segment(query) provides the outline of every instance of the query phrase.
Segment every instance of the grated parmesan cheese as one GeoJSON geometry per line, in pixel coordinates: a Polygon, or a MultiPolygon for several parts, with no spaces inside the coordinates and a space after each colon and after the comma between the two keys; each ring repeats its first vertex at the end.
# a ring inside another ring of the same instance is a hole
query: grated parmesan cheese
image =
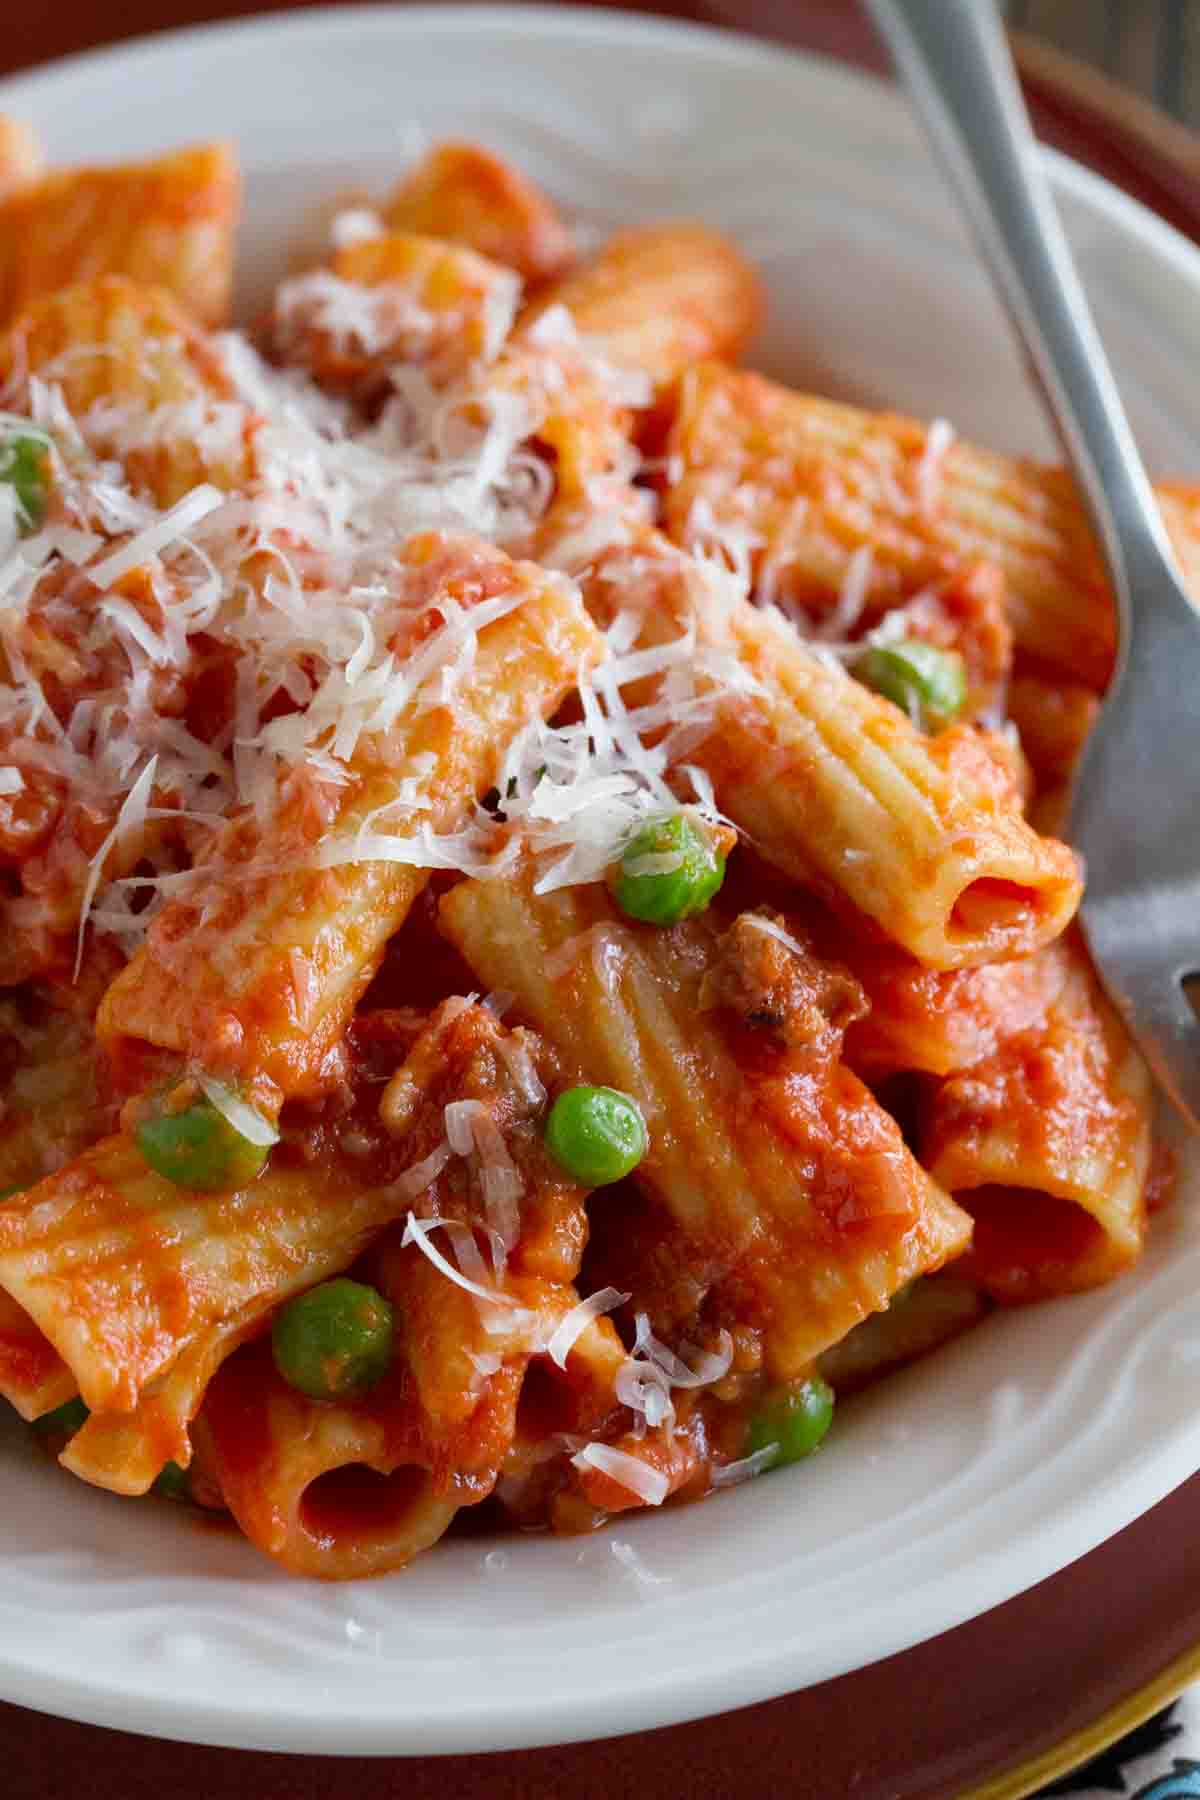
{"type": "MultiPolygon", "coordinates": [[[[517,393],[487,364],[510,332],[516,287],[490,296],[484,359],[439,388],[416,363],[428,323],[398,291],[357,289],[322,270],[283,285],[280,316],[313,322],[366,353],[399,351],[380,410],[369,419],[300,370],[270,366],[235,332],[209,339],[232,390],[135,410],[106,398],[74,417],[59,382],[68,368],[108,350],[76,345],[13,391],[29,413],[0,413],[0,436],[41,431],[50,450],[55,500],[47,524],[23,536],[0,487],[0,731],[0,793],[47,778],[112,828],[76,883],[79,950],[89,922],[133,950],[160,906],[193,881],[185,863],[221,821],[246,808],[265,834],[297,773],[330,790],[354,782],[362,757],[386,764],[403,709],[451,707],[485,628],[521,603],[520,592],[466,607],[447,599],[435,618],[403,570],[402,547],[416,531],[466,532],[502,546],[526,546],[555,495],[555,468],[535,442],[545,411],[582,365],[619,407],[645,404],[647,378],[609,367],[561,308],[548,310],[518,347],[533,373],[517,393]],[[203,480],[166,510],[130,479],[135,457],[167,462],[183,445],[213,465],[250,470],[236,491],[203,480]],[[234,672],[230,714],[210,743],[194,733],[175,699],[217,654],[234,672]],[[79,672],[73,683],[48,685],[38,645],[61,638],[79,672]],[[169,832],[142,832],[152,787],[169,832]],[[125,854],[140,836],[141,868],[125,854]]],[[[540,892],[599,878],[641,824],[675,806],[687,747],[711,728],[717,691],[750,677],[688,631],[671,644],[641,649],[633,610],[609,630],[607,659],[579,684],[580,718],[552,727],[534,718],[509,746],[499,776],[503,818],[479,809],[453,834],[433,830],[428,772],[410,771],[391,802],[351,833],[326,835],[311,855],[316,869],[377,860],[498,879],[531,853],[540,892]],[[629,705],[626,691],[650,675],[660,682],[654,705],[629,705]]],[[[651,495],[628,496],[638,454],[615,433],[611,464],[588,479],[588,505],[558,543],[554,560],[566,585],[585,551],[625,554],[610,576],[636,590],[644,572],[630,546],[632,526],[650,519],[651,495]]],[[[490,1231],[510,1248],[519,1222],[520,1173],[485,1124],[475,1146],[490,1231]]],[[[380,227],[375,216],[350,210],[334,223],[338,242],[361,241],[380,227]]],[[[532,1108],[545,1103],[537,1072],[513,1050],[509,1072],[532,1108]]],[[[705,593],[734,577],[680,555],[705,593]]],[[[695,776],[697,810],[716,822],[712,790],[695,776]]],[[[298,972],[295,1004],[304,1013],[308,976],[298,972]]],[[[612,959],[597,945],[597,972],[612,976],[612,959]]],[[[421,1188],[444,1167],[433,1154],[421,1188]]],[[[239,873],[272,872],[267,861],[239,873]]]]}
{"type": "Polygon", "coordinates": [[[474,1148],[473,1122],[475,1116],[485,1110],[482,1103],[476,1099],[451,1102],[444,1107],[444,1118],[447,1144],[456,1156],[464,1157],[470,1154],[474,1148]]]}
{"type": "Polygon", "coordinates": [[[184,539],[188,531],[202,519],[222,504],[222,495],[214,486],[203,484],[194,489],[152,524],[146,526],[128,543],[99,562],[88,566],[85,572],[96,587],[103,589],[109,587],[133,569],[157,556],[161,550],[184,539]]]}
{"type": "Polygon", "coordinates": [[[945,418],[936,418],[931,423],[927,431],[922,453],[915,470],[914,480],[918,512],[927,519],[936,513],[940,500],[940,489],[946,456],[954,444],[956,434],[950,423],[945,418]]]}
{"type": "Polygon", "coordinates": [[[623,1540],[613,1538],[608,1542],[612,1557],[632,1580],[639,1592],[645,1593],[662,1586],[670,1585],[671,1578],[652,1571],[633,1545],[623,1540]]]}
{"type": "Polygon", "coordinates": [[[513,1308],[518,1305],[513,1296],[496,1288],[468,1278],[445,1257],[431,1241],[431,1233],[438,1228],[448,1229],[457,1222],[433,1218],[420,1219],[409,1212],[402,1238],[402,1246],[415,1244],[440,1273],[454,1284],[491,1306],[513,1308]]]}
{"type": "Polygon", "coordinates": [[[201,1090],[213,1106],[244,1139],[259,1147],[270,1147],[279,1141],[279,1133],[276,1127],[258,1111],[238,1098],[227,1086],[203,1072],[196,1077],[201,1090]]]}
{"type": "Polygon", "coordinates": [[[459,1157],[477,1157],[477,1173],[489,1230],[504,1256],[513,1249],[520,1235],[519,1203],[524,1193],[524,1182],[505,1145],[503,1135],[488,1109],[481,1101],[468,1099],[449,1103],[444,1108],[446,1139],[452,1153],[459,1157]]]}
{"type": "Polygon", "coordinates": [[[628,1301],[632,1295],[608,1286],[579,1301],[563,1318],[546,1344],[546,1352],[559,1367],[565,1369],[568,1355],[579,1337],[594,1320],[628,1301]]]}
{"type": "Polygon", "coordinates": [[[768,1470],[778,1460],[779,1448],[777,1444],[771,1443],[741,1459],[713,1468],[710,1479],[712,1487],[719,1488],[738,1485],[768,1470]]]}
{"type": "Polygon", "coordinates": [[[145,767],[122,804],[113,826],[90,861],[82,899],[77,937],[74,979],[78,980],[82,960],[85,930],[89,913],[100,883],[106,861],[114,849],[141,835],[144,828],[150,796],[154,783],[157,759],[152,757],[145,767]]]}
{"type": "MultiPolygon", "coordinates": [[[[532,1113],[539,1111],[547,1101],[547,1091],[536,1071],[532,1057],[525,1043],[518,1038],[508,1035],[497,1038],[495,1047],[505,1065],[514,1087],[532,1113]]],[[[488,996],[483,1003],[487,1006],[494,997],[488,996]]],[[[512,1004],[510,995],[507,1003],[512,1004]]]]}
{"type": "Polygon", "coordinates": [[[804,947],[797,939],[774,921],[757,912],[750,912],[742,915],[744,922],[765,935],[771,936],[800,957],[805,955],[804,947]]]}
{"type": "Polygon", "coordinates": [[[831,642],[846,641],[860,621],[869,594],[874,564],[874,553],[871,544],[862,544],[852,553],[843,576],[837,605],[815,634],[818,640],[831,642]]]}
{"type": "Polygon", "coordinates": [[[647,1505],[660,1506],[667,1496],[670,1484],[666,1475],[638,1458],[607,1445],[591,1442],[571,1458],[573,1465],[580,1468],[593,1467],[633,1493],[647,1505]]]}
{"type": "Polygon", "coordinates": [[[733,1344],[729,1331],[720,1332],[721,1349],[717,1352],[707,1352],[687,1343],[682,1346],[693,1358],[695,1367],[690,1367],[686,1362],[654,1337],[647,1314],[639,1313],[635,1320],[635,1356],[643,1356],[663,1373],[673,1387],[697,1388],[709,1385],[724,1378],[732,1363],[733,1344]]]}
{"type": "Polygon", "coordinates": [[[708,1352],[686,1343],[681,1347],[694,1359],[691,1366],[652,1334],[648,1315],[639,1312],[635,1319],[635,1347],[619,1368],[613,1385],[616,1399],[635,1413],[634,1432],[640,1436],[648,1429],[664,1428],[672,1436],[676,1418],[671,1388],[698,1388],[714,1384],[727,1374],[732,1362],[732,1337],[722,1330],[720,1351],[708,1352]]]}
{"type": "Polygon", "coordinates": [[[331,246],[336,250],[381,237],[386,235],[387,228],[384,221],[377,212],[369,208],[346,208],[335,215],[330,225],[329,237],[331,246]]]}
{"type": "Polygon", "coordinates": [[[441,1143],[425,1158],[404,1172],[394,1184],[397,1193],[402,1197],[414,1199],[428,1189],[452,1159],[454,1153],[448,1143],[441,1143]]]}

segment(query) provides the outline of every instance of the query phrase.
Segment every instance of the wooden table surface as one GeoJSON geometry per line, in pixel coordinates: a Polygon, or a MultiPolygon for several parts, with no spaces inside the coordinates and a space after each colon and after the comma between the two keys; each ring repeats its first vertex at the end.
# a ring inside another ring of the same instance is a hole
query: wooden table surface
{"type": "MultiPolygon", "coordinates": [[[[196,1800],[233,1795],[244,1800],[518,1800],[546,1795],[592,1800],[630,1793],[642,1800],[722,1800],[750,1794],[833,1800],[948,1800],[1016,1756],[1060,1741],[1200,1642],[1200,1597],[1163,1627],[1168,1600],[1195,1577],[1190,1548],[1200,1523],[1199,1477],[1122,1535],[1040,1587],[918,1649],[805,1693],[682,1727],[595,1744],[486,1757],[383,1761],[269,1756],[146,1740],[0,1706],[0,1800],[196,1800]],[[963,1672],[988,1666],[1009,1672],[992,1710],[976,1695],[971,1733],[963,1734],[963,1672]],[[1102,1594],[1109,1630],[1102,1630],[1082,1596],[1102,1594]],[[1062,1691],[1064,1668],[1073,1670],[1069,1694],[1062,1691]]],[[[1144,99],[1162,86],[1161,45],[1118,0],[1009,0],[1011,22],[1039,34],[1018,39],[1023,73],[1040,135],[1091,164],[1200,240],[1200,156],[1194,138],[1144,99]],[[1094,55],[1107,71],[1064,59],[1062,45],[1094,55]]],[[[282,9],[297,0],[131,0],[101,8],[94,0],[59,0],[52,8],[21,0],[0,0],[0,75],[95,45],[166,27],[282,9]]],[[[883,60],[864,19],[850,0],[668,0],[641,10],[747,28],[879,69],[883,60]]],[[[1200,107],[1200,32],[1191,69],[1190,41],[1176,35],[1172,93],[1179,113],[1200,107]]]]}

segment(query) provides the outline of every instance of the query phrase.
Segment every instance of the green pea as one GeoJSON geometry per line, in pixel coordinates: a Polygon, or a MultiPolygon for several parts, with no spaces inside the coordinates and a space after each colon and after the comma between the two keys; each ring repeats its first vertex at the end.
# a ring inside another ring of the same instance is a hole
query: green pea
{"type": "Polygon", "coordinates": [[[832,1389],[817,1376],[802,1382],[778,1388],[769,1393],[749,1422],[745,1453],[750,1454],[775,1446],[777,1453],[772,1466],[780,1466],[801,1460],[817,1449],[829,1430],[833,1418],[834,1396],[832,1389]]]}
{"type": "Polygon", "coordinates": [[[0,445],[0,480],[13,486],[16,492],[20,522],[27,530],[36,528],[44,516],[47,494],[47,467],[48,445],[43,436],[31,434],[18,434],[0,445]]]}
{"type": "Polygon", "coordinates": [[[249,1140],[205,1097],[177,1112],[162,1112],[141,1121],[135,1126],[135,1141],[145,1161],[155,1171],[179,1187],[204,1192],[232,1192],[248,1185],[265,1169],[271,1147],[249,1140]]]}
{"type": "Polygon", "coordinates": [[[159,1496],[173,1500],[187,1502],[191,1497],[189,1473],[172,1460],[167,1462],[154,1481],[152,1491],[159,1496]]]}
{"type": "Polygon", "coordinates": [[[613,889],[617,905],[628,917],[666,927],[705,910],[723,883],[726,861],[703,824],[682,812],[648,823],[627,843],[613,889]],[[638,866],[649,857],[673,859],[675,866],[658,869],[638,866]]]}
{"type": "Polygon", "coordinates": [[[77,1396],[31,1422],[33,1430],[39,1434],[49,1437],[72,1437],[80,1430],[90,1415],[89,1410],[81,1397],[77,1396]]]}
{"type": "Polygon", "coordinates": [[[967,689],[964,661],[959,653],[942,649],[917,639],[904,639],[892,644],[870,646],[854,663],[854,673],[860,681],[894,703],[920,723],[923,729],[937,731],[954,721],[965,705],[967,689]]]}
{"type": "Polygon", "coordinates": [[[339,1399],[359,1395],[381,1381],[391,1362],[394,1330],[393,1308],[375,1288],[343,1277],[323,1283],[285,1305],[276,1317],[272,1333],[272,1351],[278,1373],[293,1387],[315,1399],[339,1399]]]}
{"type": "Polygon", "coordinates": [[[636,1169],[647,1151],[647,1130],[639,1106],[628,1094],[603,1086],[576,1086],[559,1095],[550,1110],[545,1126],[545,1140],[548,1150],[569,1175],[590,1189],[616,1182],[636,1169]]]}

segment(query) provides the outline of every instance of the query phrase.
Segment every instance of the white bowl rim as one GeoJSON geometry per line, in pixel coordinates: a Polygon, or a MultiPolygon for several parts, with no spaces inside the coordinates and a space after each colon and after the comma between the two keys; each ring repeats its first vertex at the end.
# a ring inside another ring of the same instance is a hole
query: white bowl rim
{"type": "MultiPolygon", "coordinates": [[[[314,1708],[312,1697],[299,1691],[291,1708],[276,1704],[265,1723],[257,1716],[252,1694],[217,1705],[139,1693],[98,1668],[88,1679],[46,1674],[0,1646],[0,1692],[16,1704],[122,1729],[213,1744],[312,1753],[375,1755],[447,1753],[570,1742],[664,1725],[765,1700],[795,1687],[795,1662],[787,1647],[766,1642],[756,1656],[744,1656],[732,1674],[718,1659],[679,1682],[665,1676],[633,1693],[625,1686],[594,1694],[583,1717],[550,1695],[534,1696],[520,1716],[492,1711],[484,1698],[474,1700],[468,1717],[433,1716],[424,1729],[406,1719],[401,1739],[377,1706],[314,1708]]],[[[762,71],[777,69],[782,58],[823,65],[829,78],[878,99],[879,81],[830,58],[742,36],[731,30],[617,10],[460,0],[452,5],[322,7],[160,31],[19,72],[0,81],[0,105],[26,107],[72,79],[116,67],[140,74],[194,46],[234,37],[248,47],[285,37],[353,37],[369,25],[407,32],[428,27],[446,35],[486,27],[509,37],[674,46],[762,71]]],[[[1151,1458],[1090,1491],[1069,1514],[1056,1515],[1029,1550],[1019,1588],[995,1561],[981,1570],[969,1604],[947,1610],[944,1593],[918,1596],[904,1629],[884,1628],[870,1660],[884,1657],[1012,1597],[1071,1562],[1143,1513],[1196,1471],[1200,1446],[1178,1433],[1151,1458]]],[[[1064,155],[1044,150],[1056,187],[1145,248],[1200,294],[1200,249],[1137,201],[1064,155]]]]}

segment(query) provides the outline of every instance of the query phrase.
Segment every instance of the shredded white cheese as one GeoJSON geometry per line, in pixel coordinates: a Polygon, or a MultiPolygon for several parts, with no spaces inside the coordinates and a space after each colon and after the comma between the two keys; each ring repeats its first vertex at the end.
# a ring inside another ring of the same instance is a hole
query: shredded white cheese
{"type": "Polygon", "coordinates": [[[513,1249],[520,1235],[519,1204],[525,1190],[525,1184],[505,1144],[503,1135],[487,1107],[481,1101],[468,1099],[448,1103],[444,1109],[446,1140],[453,1154],[460,1157],[477,1157],[476,1169],[488,1227],[504,1256],[513,1249]]]}
{"type": "Polygon", "coordinates": [[[474,1148],[473,1122],[476,1116],[484,1112],[483,1103],[477,1100],[463,1100],[447,1104],[443,1110],[447,1144],[456,1156],[464,1157],[470,1154],[474,1148]]]}
{"type": "Polygon", "coordinates": [[[742,921],[761,933],[773,938],[797,955],[802,957],[806,954],[801,943],[776,922],[757,912],[742,914],[742,921]]]}
{"type": "Polygon", "coordinates": [[[82,960],[85,930],[89,913],[101,880],[106,860],[115,848],[139,837],[143,831],[158,760],[152,757],[145,767],[122,804],[113,826],[90,861],[81,903],[81,910],[77,937],[74,976],[77,981],[82,960]]]}
{"type": "MultiPolygon", "coordinates": [[[[497,1038],[495,1047],[505,1065],[514,1087],[531,1112],[538,1112],[546,1103],[547,1091],[536,1071],[532,1057],[525,1043],[509,1034],[497,1038]]],[[[483,1003],[489,1004],[491,997],[483,1003]]]]}
{"type": "Polygon", "coordinates": [[[863,544],[852,553],[843,576],[837,605],[814,634],[818,641],[845,642],[860,622],[869,594],[873,572],[874,552],[870,544],[863,544]]]}
{"type": "Polygon", "coordinates": [[[651,1330],[648,1316],[641,1312],[635,1319],[636,1337],[634,1355],[644,1357],[663,1372],[673,1387],[686,1388],[704,1387],[722,1379],[728,1372],[732,1362],[732,1339],[727,1330],[720,1333],[721,1349],[716,1352],[708,1352],[686,1343],[682,1346],[693,1359],[693,1367],[655,1338],[651,1330]]]}
{"type": "Polygon", "coordinates": [[[394,1183],[396,1191],[401,1197],[414,1199],[426,1191],[452,1160],[454,1153],[449,1143],[444,1142],[436,1147],[428,1156],[404,1172],[394,1183]]]}
{"type": "Polygon", "coordinates": [[[587,1445],[570,1459],[579,1468],[593,1467],[633,1493],[647,1505],[660,1506],[671,1489],[668,1477],[639,1458],[604,1444],[593,1443],[587,1445]]]}
{"type": "Polygon", "coordinates": [[[771,1468],[778,1459],[779,1446],[771,1443],[741,1459],[714,1468],[711,1475],[711,1485],[715,1488],[734,1486],[753,1478],[771,1468]]]}
{"type": "Polygon", "coordinates": [[[185,540],[187,532],[222,504],[223,497],[217,488],[203,483],[194,489],[156,521],[136,534],[133,539],[97,563],[87,565],[86,574],[96,587],[103,589],[109,587],[133,569],[155,558],[165,547],[185,540]]]}
{"type": "Polygon", "coordinates": [[[926,518],[936,513],[940,498],[940,487],[946,457],[955,440],[955,430],[945,418],[936,418],[929,426],[921,456],[915,469],[915,484],[918,510],[926,518]]]}
{"type": "MultiPolygon", "coordinates": [[[[388,357],[386,398],[370,419],[300,369],[271,367],[236,333],[210,340],[232,389],[137,410],[106,398],[73,417],[59,382],[74,362],[107,353],[104,346],[76,346],[13,393],[29,411],[0,414],[0,446],[14,434],[43,433],[52,462],[54,499],[50,523],[28,532],[0,493],[0,793],[51,780],[113,829],[78,881],[80,946],[89,922],[134,949],[161,904],[193,882],[188,866],[223,819],[248,808],[264,835],[299,778],[324,795],[354,782],[364,757],[377,767],[398,753],[394,729],[404,709],[449,708],[477,653],[479,634],[523,602],[524,589],[467,606],[445,598],[434,609],[401,553],[415,532],[469,533],[499,546],[526,547],[555,495],[555,470],[536,437],[546,414],[583,366],[619,408],[647,403],[647,378],[608,367],[560,309],[551,309],[505,361],[516,287],[490,295],[482,358],[439,385],[420,364],[430,322],[399,288],[364,289],[320,271],[283,286],[279,316],[317,325],[347,347],[388,357]],[[215,656],[234,672],[230,712],[208,742],[178,703],[215,656]],[[214,472],[165,510],[136,482],[140,458],[167,465],[184,447],[214,472]],[[38,646],[61,635],[79,672],[75,687],[49,686],[38,646]],[[145,833],[137,870],[127,855],[151,792],[180,829],[145,833]]],[[[408,771],[391,802],[350,832],[326,832],[311,855],[318,869],[377,860],[496,878],[532,852],[540,892],[599,878],[642,823],[676,807],[688,748],[711,729],[721,689],[754,687],[735,655],[719,655],[689,630],[667,645],[641,648],[632,611],[613,622],[607,660],[579,680],[579,719],[552,727],[535,719],[511,742],[498,775],[499,808],[476,811],[452,834],[433,829],[433,767],[408,771]],[[631,703],[629,689],[653,676],[654,703],[631,703]]],[[[629,488],[638,454],[613,427],[610,466],[587,479],[588,504],[547,557],[567,593],[583,553],[618,552],[606,577],[636,593],[654,574],[628,546],[653,501],[629,488]]],[[[521,1190],[515,1165],[484,1127],[477,1153],[491,1229],[511,1248],[521,1190]]],[[[723,554],[708,567],[678,553],[701,593],[732,583],[723,554]]],[[[361,241],[380,228],[376,217],[351,210],[334,224],[338,243],[361,241]]],[[[509,1070],[531,1107],[545,1103],[537,1073],[513,1054],[509,1070]]],[[[717,821],[711,789],[694,776],[698,812],[717,821]]],[[[239,869],[242,876],[274,871],[269,860],[239,869]]],[[[748,568],[748,542],[729,559],[748,568]]]]}
{"type": "Polygon", "coordinates": [[[223,1083],[202,1072],[197,1077],[198,1084],[205,1096],[213,1106],[241,1136],[254,1145],[265,1148],[274,1145],[279,1139],[278,1129],[256,1109],[244,1102],[223,1083]]]}
{"type": "Polygon", "coordinates": [[[633,1545],[623,1540],[614,1538],[609,1540],[609,1548],[612,1556],[640,1592],[645,1593],[660,1587],[670,1585],[671,1578],[652,1571],[633,1545]]]}
{"type": "Polygon", "coordinates": [[[568,1355],[580,1336],[594,1320],[628,1301],[630,1294],[608,1286],[579,1301],[562,1319],[547,1343],[546,1352],[559,1367],[565,1369],[568,1355]]]}
{"type": "Polygon", "coordinates": [[[637,1435],[661,1427],[672,1436],[676,1416],[671,1394],[672,1388],[700,1388],[716,1383],[727,1374],[732,1362],[732,1339],[727,1331],[720,1333],[720,1349],[712,1353],[686,1343],[680,1347],[693,1359],[690,1365],[653,1335],[647,1314],[639,1313],[635,1319],[635,1348],[618,1369],[614,1383],[615,1398],[635,1413],[634,1431],[637,1435]]]}
{"type": "Polygon", "coordinates": [[[384,236],[387,228],[381,216],[371,208],[346,208],[335,215],[331,223],[329,233],[331,246],[336,250],[384,236]]]}
{"type": "Polygon", "coordinates": [[[402,1238],[402,1246],[415,1243],[432,1264],[451,1282],[492,1306],[515,1307],[517,1303],[513,1296],[493,1287],[471,1280],[444,1257],[431,1240],[431,1233],[439,1228],[447,1229],[451,1222],[436,1218],[420,1219],[409,1212],[402,1238]]]}

